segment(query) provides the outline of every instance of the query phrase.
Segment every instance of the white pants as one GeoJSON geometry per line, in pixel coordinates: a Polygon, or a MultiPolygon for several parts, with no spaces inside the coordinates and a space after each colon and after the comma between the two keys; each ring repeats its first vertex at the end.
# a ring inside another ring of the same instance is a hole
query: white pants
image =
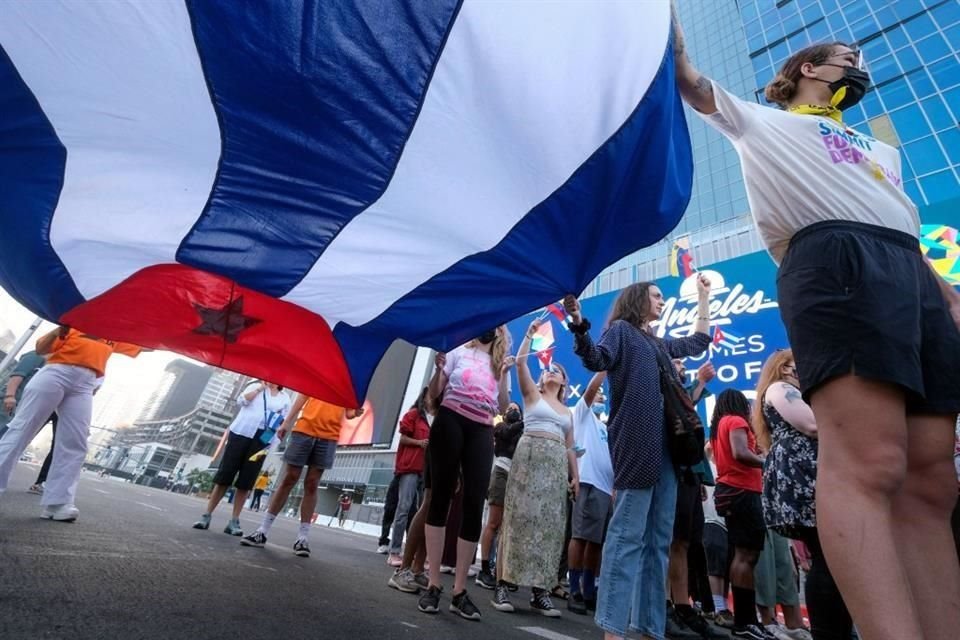
{"type": "Polygon", "coordinates": [[[76,488],[88,447],[87,443],[92,415],[92,396],[99,380],[92,370],[74,365],[50,364],[38,371],[25,388],[14,418],[10,422],[7,430],[0,439],[0,493],[6,489],[12,469],[32,440],[54,412],[58,413],[58,426],[51,465],[41,502],[43,506],[74,503],[76,488]]]}

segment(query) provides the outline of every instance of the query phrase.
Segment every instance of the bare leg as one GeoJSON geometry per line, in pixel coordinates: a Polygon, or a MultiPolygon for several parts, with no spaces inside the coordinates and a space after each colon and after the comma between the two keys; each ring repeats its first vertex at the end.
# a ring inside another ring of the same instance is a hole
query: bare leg
{"type": "Polygon", "coordinates": [[[319,482],[324,470],[311,467],[308,469],[304,479],[304,494],[301,502],[300,509],[301,523],[307,523],[311,522],[317,503],[317,491],[319,482]]]}
{"type": "Polygon", "coordinates": [[[738,547],[737,546],[730,571],[731,584],[737,587],[748,589],[755,590],[754,571],[759,558],[759,552],[738,547]]]}
{"type": "Polygon", "coordinates": [[[491,554],[493,538],[501,526],[503,511],[503,505],[489,505],[487,522],[480,538],[481,560],[489,560],[491,554]]]}
{"type": "Polygon", "coordinates": [[[240,516],[247,498],[249,494],[249,490],[245,490],[237,489],[233,504],[232,515],[233,519],[237,520],[240,516]]]}
{"type": "Polygon", "coordinates": [[[427,555],[427,559],[429,563],[429,586],[441,586],[440,572],[445,538],[445,526],[441,527],[425,524],[425,536],[427,555]]]}
{"type": "Polygon", "coordinates": [[[784,615],[785,626],[789,629],[796,629],[804,627],[799,606],[791,605],[784,605],[780,605],[784,615]]]}
{"type": "Polygon", "coordinates": [[[669,594],[673,603],[679,605],[687,605],[689,600],[689,577],[688,564],[689,542],[675,539],[670,545],[668,578],[669,582],[669,594]]]}
{"type": "Polygon", "coordinates": [[[960,626],[960,566],[957,561],[950,523],[951,512],[956,503],[956,476],[953,464],[954,416],[910,416],[908,420],[908,468],[906,482],[893,503],[894,534],[901,560],[907,574],[925,640],[944,640],[957,637],[960,626]]]}
{"type": "MultiPolygon", "coordinates": [[[[457,559],[455,571],[454,589],[452,593],[457,594],[462,593],[465,589],[466,582],[468,575],[468,571],[473,562],[476,553],[477,543],[458,538],[457,543],[457,559]]],[[[434,568],[431,561],[431,573],[434,568]]]]}
{"type": "Polygon", "coordinates": [[[215,484],[208,500],[206,514],[212,514],[225,495],[228,488],[226,485],[215,484]]]}
{"type": "MultiPolygon", "coordinates": [[[[568,547],[568,568],[571,574],[576,571],[582,572],[585,567],[589,566],[585,562],[587,542],[581,539],[571,538],[568,547]]],[[[571,579],[570,590],[571,594],[583,592],[581,584],[574,585],[571,579]]]]}
{"type": "Polygon", "coordinates": [[[283,476],[277,486],[275,491],[271,496],[267,511],[271,515],[275,516],[279,514],[286,502],[292,489],[295,485],[301,473],[302,467],[287,465],[284,466],[283,476]]]}
{"type": "MultiPolygon", "coordinates": [[[[893,501],[903,487],[907,472],[907,428],[903,392],[894,386],[848,375],[827,383],[812,395],[812,405],[819,431],[819,452],[817,490],[817,517],[819,534],[826,558],[837,584],[864,640],[895,640],[925,637],[921,625],[894,531],[893,501]]],[[[939,614],[943,614],[943,600],[936,598],[939,614]]]]}
{"type": "Polygon", "coordinates": [[[765,626],[772,624],[775,618],[775,607],[771,607],[763,606],[758,605],[757,608],[760,615],[760,620],[762,625],[765,626]]]}
{"type": "MultiPolygon", "coordinates": [[[[722,596],[726,603],[728,592],[727,585],[725,580],[723,577],[709,576],[708,579],[710,583],[712,595],[722,596]]],[[[725,604],[724,609],[728,608],[725,604]]]]}
{"type": "Polygon", "coordinates": [[[423,571],[425,552],[425,534],[424,529],[431,499],[431,489],[425,489],[423,501],[410,526],[407,533],[407,544],[404,549],[403,563],[402,568],[410,568],[415,574],[423,571]]]}

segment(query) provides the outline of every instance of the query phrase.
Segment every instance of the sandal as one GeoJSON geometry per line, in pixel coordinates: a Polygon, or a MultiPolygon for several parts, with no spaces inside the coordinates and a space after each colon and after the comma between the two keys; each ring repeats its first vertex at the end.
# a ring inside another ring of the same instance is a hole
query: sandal
{"type": "Polygon", "coordinates": [[[550,593],[551,597],[556,598],[563,600],[568,600],[570,594],[563,586],[558,584],[552,589],[550,593]]]}

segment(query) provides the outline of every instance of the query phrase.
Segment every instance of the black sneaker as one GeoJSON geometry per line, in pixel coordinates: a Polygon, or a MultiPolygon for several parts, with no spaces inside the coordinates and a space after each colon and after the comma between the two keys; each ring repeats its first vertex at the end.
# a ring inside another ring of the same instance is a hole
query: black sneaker
{"type": "Polygon", "coordinates": [[[717,612],[711,616],[707,616],[708,621],[718,627],[726,629],[732,629],[734,626],[734,617],[733,612],[725,608],[724,610],[717,612]]]}
{"type": "Polygon", "coordinates": [[[490,573],[481,571],[475,579],[475,584],[487,590],[494,590],[497,583],[496,578],[490,573]]]}
{"type": "Polygon", "coordinates": [[[492,606],[497,610],[503,612],[513,612],[515,611],[514,607],[510,601],[507,587],[505,583],[501,582],[496,585],[495,590],[494,597],[491,601],[492,606]]]}
{"type": "Polygon", "coordinates": [[[430,586],[424,594],[420,598],[418,602],[418,609],[422,612],[432,614],[438,613],[439,607],[440,595],[442,591],[442,588],[437,586],[430,586]]]}
{"type": "Polygon", "coordinates": [[[547,617],[561,617],[561,611],[555,608],[549,594],[546,590],[538,589],[534,589],[530,601],[530,607],[536,611],[547,617]]]}
{"type": "Polygon", "coordinates": [[[242,537],[240,543],[243,546],[263,548],[268,538],[259,530],[247,536],[242,537]]]}
{"type": "Polygon", "coordinates": [[[701,638],[708,640],[721,640],[729,637],[726,632],[710,624],[699,610],[692,607],[688,609],[674,609],[676,621],[691,631],[697,634],[701,638]]]}
{"type": "Polygon", "coordinates": [[[468,620],[480,620],[481,614],[479,610],[474,604],[467,594],[466,589],[464,591],[453,596],[451,604],[449,606],[449,611],[455,613],[468,620]]]}
{"type": "Polygon", "coordinates": [[[701,640],[701,636],[686,626],[680,618],[675,608],[668,603],[666,619],[665,635],[670,640],[701,640]]]}
{"type": "Polygon", "coordinates": [[[581,593],[574,593],[567,599],[567,607],[569,611],[581,615],[587,615],[587,606],[581,593]]]}
{"type": "Polygon", "coordinates": [[[584,597],[584,602],[586,606],[588,612],[595,612],[597,605],[597,597],[589,598],[584,597]]]}
{"type": "Polygon", "coordinates": [[[297,539],[293,546],[294,554],[300,557],[310,557],[310,550],[307,540],[297,539]]]}
{"type": "Polygon", "coordinates": [[[742,627],[734,627],[732,634],[732,638],[742,638],[748,640],[776,640],[776,638],[757,624],[752,624],[742,627]]]}

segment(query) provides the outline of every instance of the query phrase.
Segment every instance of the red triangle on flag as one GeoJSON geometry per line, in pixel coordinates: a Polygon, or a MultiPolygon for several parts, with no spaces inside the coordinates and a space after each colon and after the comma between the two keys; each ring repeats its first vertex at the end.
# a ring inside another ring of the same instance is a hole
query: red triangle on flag
{"type": "Polygon", "coordinates": [[[555,347],[550,347],[536,353],[537,358],[540,362],[542,368],[545,369],[549,367],[552,363],[552,355],[555,347]]]}
{"type": "Polygon", "coordinates": [[[718,344],[726,338],[719,326],[714,327],[713,343],[714,345],[718,344]]]}

